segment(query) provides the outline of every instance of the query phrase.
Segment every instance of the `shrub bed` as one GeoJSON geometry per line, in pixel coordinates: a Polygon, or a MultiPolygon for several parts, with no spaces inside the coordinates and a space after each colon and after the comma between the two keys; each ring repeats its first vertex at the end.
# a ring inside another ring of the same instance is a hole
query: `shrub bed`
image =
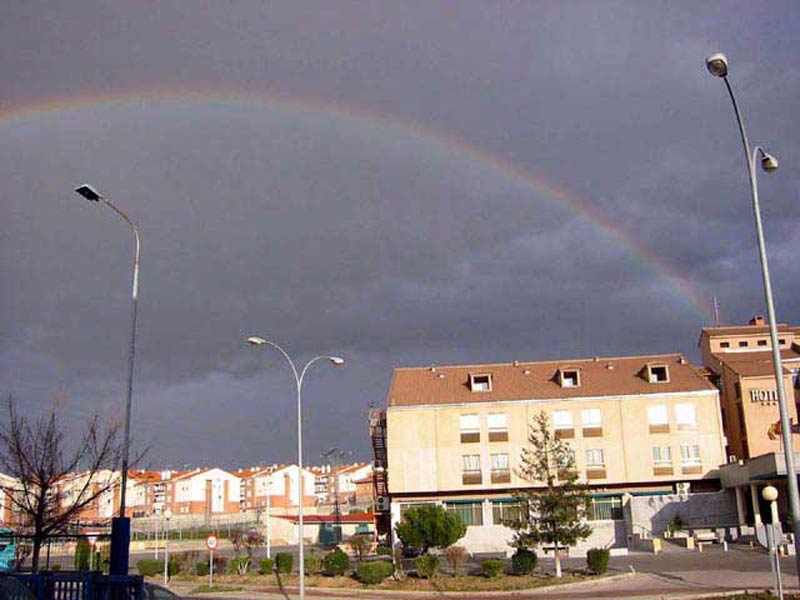
{"type": "Polygon", "coordinates": [[[429,579],[435,576],[439,570],[440,566],[440,559],[436,556],[426,554],[418,557],[415,561],[416,570],[419,576],[423,578],[429,579]]]}
{"type": "Polygon", "coordinates": [[[529,575],[534,571],[537,560],[537,556],[535,552],[525,548],[518,548],[512,557],[512,570],[515,575],[529,575]]]}
{"type": "Polygon", "coordinates": [[[328,576],[344,575],[347,571],[349,567],[349,558],[341,549],[337,548],[325,556],[323,560],[323,573],[328,576]]]}
{"type": "Polygon", "coordinates": [[[275,563],[277,571],[282,574],[287,574],[292,571],[293,561],[293,554],[286,552],[277,552],[275,559],[275,563]]]}
{"type": "Polygon", "coordinates": [[[357,565],[356,570],[356,578],[361,582],[368,585],[372,585],[380,583],[393,574],[394,571],[392,563],[388,561],[381,560],[372,562],[362,562],[357,565]]]}
{"type": "Polygon", "coordinates": [[[152,577],[162,572],[163,566],[162,560],[154,559],[142,559],[136,562],[137,569],[142,576],[152,577]]]}
{"type": "Polygon", "coordinates": [[[497,559],[489,559],[482,562],[481,569],[481,573],[484,577],[491,578],[495,578],[500,576],[504,573],[505,567],[504,561],[497,559]]]}
{"type": "Polygon", "coordinates": [[[594,574],[602,574],[606,572],[608,568],[610,553],[608,549],[595,548],[589,550],[587,553],[587,562],[590,572],[594,574]]]}
{"type": "Polygon", "coordinates": [[[259,573],[263,575],[270,574],[274,571],[274,560],[270,558],[265,558],[260,561],[259,566],[259,573]]]}

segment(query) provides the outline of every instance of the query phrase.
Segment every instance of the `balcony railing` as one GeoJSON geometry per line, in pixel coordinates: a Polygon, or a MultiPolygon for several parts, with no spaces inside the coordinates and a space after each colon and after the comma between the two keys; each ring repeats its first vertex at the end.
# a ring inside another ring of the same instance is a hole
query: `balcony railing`
{"type": "Polygon", "coordinates": [[[481,471],[462,471],[462,483],[465,485],[473,485],[482,483],[482,476],[481,471]]]}
{"type": "Polygon", "coordinates": [[[510,469],[493,469],[491,472],[491,483],[510,483],[510,469]]]}

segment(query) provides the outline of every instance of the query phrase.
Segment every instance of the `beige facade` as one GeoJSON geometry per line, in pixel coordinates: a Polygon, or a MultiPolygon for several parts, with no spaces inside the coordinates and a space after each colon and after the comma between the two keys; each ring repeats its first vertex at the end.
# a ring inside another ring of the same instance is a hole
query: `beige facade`
{"type": "Polygon", "coordinates": [[[610,539],[592,539],[593,545],[618,542],[620,533],[611,521],[621,518],[622,493],[668,492],[676,489],[710,490],[718,488],[718,466],[726,461],[718,391],[682,356],[677,354],[639,357],[599,358],[553,362],[396,369],[389,395],[387,413],[388,470],[393,522],[399,521],[403,507],[419,502],[443,502],[447,508],[458,512],[469,525],[466,541],[475,550],[498,550],[506,548],[512,532],[499,524],[513,500],[513,490],[535,485],[519,476],[520,456],[527,443],[529,425],[540,411],[547,414],[554,433],[570,442],[581,478],[591,486],[597,507],[595,530],[610,539]]]}
{"type": "MultiPolygon", "coordinates": [[[[781,441],[774,428],[779,418],[777,392],[769,332],[761,317],[755,317],[748,325],[704,328],[701,334],[699,345],[704,364],[710,372],[710,377],[720,389],[723,420],[728,446],[729,461],[749,458],[765,454],[782,452],[781,441]]],[[[800,335],[797,328],[779,324],[778,331],[784,385],[790,417],[797,424],[797,404],[800,400],[800,335]]],[[[794,434],[793,441],[796,448],[800,442],[800,435],[794,434]]]]}

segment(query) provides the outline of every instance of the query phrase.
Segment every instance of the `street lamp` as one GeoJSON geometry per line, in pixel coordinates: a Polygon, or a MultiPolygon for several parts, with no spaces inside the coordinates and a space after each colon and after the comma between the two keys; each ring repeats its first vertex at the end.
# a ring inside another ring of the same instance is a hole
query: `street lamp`
{"type": "Polygon", "coordinates": [[[783,373],[770,278],[759,204],[756,176],[756,156],[765,172],[774,172],[779,164],[776,159],[759,146],[750,147],[742,117],[731,85],[728,79],[728,61],[724,54],[716,53],[706,58],[706,66],[712,75],[723,79],[732,102],[741,137],[745,155],[751,193],[752,205],[755,221],[765,300],[767,309],[773,364],[775,376],[786,470],[789,506],[792,519],[793,533],[799,579],[800,577],[800,502],[794,456],[791,425],[785,393],[783,373]]]}
{"type": "Polygon", "coordinates": [[[108,199],[104,197],[89,185],[83,184],[73,190],[79,195],[92,202],[102,201],[128,224],[134,236],[135,246],[132,285],[132,303],[130,323],[127,382],[124,401],[123,444],[119,513],[118,517],[112,519],[112,534],[110,556],[109,573],[113,575],[127,575],[129,562],[130,521],[126,516],[126,494],[129,459],[131,405],[135,349],[135,343],[140,253],[140,243],[139,232],[131,219],[108,199]]]}
{"type": "Polygon", "coordinates": [[[165,548],[164,555],[164,584],[167,585],[169,580],[169,522],[172,515],[171,511],[168,507],[164,513],[165,524],[164,529],[165,548]]]}
{"type": "Polygon", "coordinates": [[[770,527],[765,527],[765,531],[767,536],[768,551],[770,556],[771,567],[776,581],[776,588],[778,597],[782,600],[784,600],[778,548],[778,513],[777,504],[778,492],[776,488],[770,485],[765,487],[762,491],[762,498],[770,504],[771,522],[770,527]]]}
{"type": "Polygon", "coordinates": [[[322,355],[314,357],[307,362],[299,374],[294,362],[286,351],[278,344],[261,337],[253,336],[246,339],[247,343],[253,346],[270,346],[278,350],[290,365],[295,380],[297,397],[297,419],[299,484],[298,482],[299,492],[298,498],[299,558],[298,562],[299,570],[299,594],[300,600],[304,600],[304,545],[303,530],[304,526],[303,515],[303,462],[302,439],[302,405],[301,400],[303,380],[309,367],[317,361],[326,360],[337,366],[341,366],[346,363],[342,357],[322,355]]]}

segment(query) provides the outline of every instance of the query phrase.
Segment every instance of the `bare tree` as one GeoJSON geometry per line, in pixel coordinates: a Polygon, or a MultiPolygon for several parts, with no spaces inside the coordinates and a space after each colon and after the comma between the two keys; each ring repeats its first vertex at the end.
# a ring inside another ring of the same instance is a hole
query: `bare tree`
{"type": "Polygon", "coordinates": [[[54,403],[50,413],[35,419],[19,412],[13,397],[9,395],[7,403],[8,422],[0,426],[0,468],[14,479],[2,486],[13,512],[17,514],[22,529],[32,537],[32,570],[38,571],[41,546],[49,536],[66,532],[71,522],[102,495],[110,491],[119,482],[115,470],[120,461],[121,445],[117,443],[118,424],[102,425],[97,416],[90,418],[83,433],[76,443],[68,443],[65,430],[59,418],[59,403],[54,403]]]}

